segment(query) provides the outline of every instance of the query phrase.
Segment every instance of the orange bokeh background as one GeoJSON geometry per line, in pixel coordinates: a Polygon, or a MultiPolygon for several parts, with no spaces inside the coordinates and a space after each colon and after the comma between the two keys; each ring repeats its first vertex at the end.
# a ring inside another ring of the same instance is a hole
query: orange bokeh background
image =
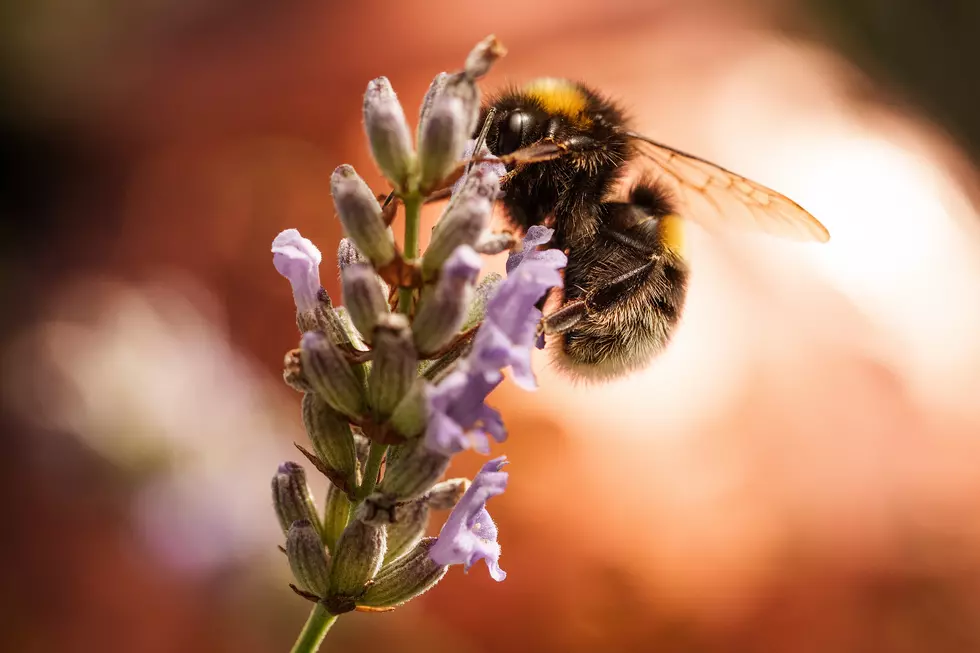
{"type": "MultiPolygon", "coordinates": [[[[540,75],[578,77],[623,100],[640,131],[731,167],[787,193],[821,218],[833,235],[826,246],[792,244],[746,234],[691,232],[692,285],[687,310],[673,347],[644,372],[604,386],[576,384],[558,375],[543,353],[535,361],[541,388],[531,395],[506,382],[490,399],[509,425],[510,489],[488,505],[499,526],[507,581],[495,584],[482,569],[453,570],[435,590],[389,615],[345,615],[331,633],[323,650],[892,652],[980,650],[980,249],[969,166],[953,141],[819,43],[789,39],[774,26],[795,4],[715,0],[452,3],[150,3],[75,13],[49,0],[24,13],[17,69],[33,90],[19,105],[26,123],[74,155],[47,206],[51,226],[9,274],[32,299],[7,314],[1,379],[10,445],[4,468],[6,533],[0,544],[0,649],[14,651],[286,651],[309,610],[291,591],[267,488],[272,472],[303,437],[298,396],[279,382],[282,354],[297,343],[289,285],[271,267],[270,243],[278,231],[295,226],[323,250],[322,284],[339,299],[334,252],[340,234],[327,183],[334,166],[350,162],[381,192],[360,125],[361,96],[369,78],[389,76],[411,119],[433,75],[458,66],[475,41],[494,32],[510,50],[482,85],[485,90],[540,75]]],[[[454,475],[473,475],[482,458],[468,453],[453,464],[454,475]]],[[[427,210],[422,243],[438,209],[427,210]]]]}

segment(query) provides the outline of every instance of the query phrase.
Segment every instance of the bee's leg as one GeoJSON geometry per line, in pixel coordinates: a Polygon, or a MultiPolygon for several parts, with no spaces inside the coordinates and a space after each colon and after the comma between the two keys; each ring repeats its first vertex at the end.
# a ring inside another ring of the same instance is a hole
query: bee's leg
{"type": "Polygon", "coordinates": [[[656,250],[652,246],[640,239],[634,234],[605,225],[600,228],[600,235],[603,237],[644,256],[656,256],[656,250]]]}
{"type": "Polygon", "coordinates": [[[571,329],[587,315],[589,311],[586,300],[578,299],[567,303],[557,310],[542,318],[538,328],[538,333],[549,334],[561,334],[571,329]]]}
{"type": "Polygon", "coordinates": [[[545,334],[558,334],[566,332],[587,316],[605,311],[632,295],[643,285],[659,263],[659,257],[652,256],[641,264],[630,270],[593,288],[581,299],[572,300],[543,318],[538,331],[545,334]]]}

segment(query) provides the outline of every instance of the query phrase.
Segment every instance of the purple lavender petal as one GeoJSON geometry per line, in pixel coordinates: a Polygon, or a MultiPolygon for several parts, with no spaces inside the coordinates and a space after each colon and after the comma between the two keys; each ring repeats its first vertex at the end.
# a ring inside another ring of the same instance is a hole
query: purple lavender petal
{"type": "Polygon", "coordinates": [[[486,508],[486,503],[489,498],[500,494],[507,488],[508,474],[499,470],[506,464],[506,457],[499,457],[486,463],[450,514],[429,554],[431,559],[439,565],[463,564],[465,571],[481,559],[486,562],[491,577],[499,582],[506,578],[506,573],[499,566],[500,546],[497,541],[498,531],[486,508]]]}
{"type": "MultiPolygon", "coordinates": [[[[558,269],[565,265],[567,257],[561,252],[552,250],[522,257],[488,302],[485,319],[474,339],[471,352],[454,370],[436,386],[429,386],[426,393],[429,419],[426,432],[426,447],[449,456],[471,447],[483,453],[489,453],[489,436],[501,443],[506,437],[506,431],[498,413],[484,404],[486,397],[502,380],[501,370],[510,366],[514,381],[520,387],[531,391],[537,387],[531,364],[531,348],[538,343],[537,326],[542,316],[535,304],[551,287],[560,286],[562,282],[558,269]]],[[[528,246],[547,242],[553,231],[542,227],[530,230],[525,242],[528,246]]]]}
{"type": "Polygon", "coordinates": [[[506,271],[508,275],[525,260],[539,260],[553,258],[558,268],[564,267],[566,261],[563,253],[554,249],[539,251],[537,247],[550,241],[555,230],[539,225],[534,225],[528,229],[525,236],[522,240],[522,246],[520,250],[510,254],[506,264],[506,271]],[[555,255],[560,253],[560,257],[555,255]],[[561,263],[557,264],[560,259],[561,263]]]}
{"type": "Polygon", "coordinates": [[[301,236],[297,229],[287,229],[278,234],[272,243],[273,263],[279,273],[290,281],[297,310],[301,312],[311,310],[317,305],[317,294],[320,288],[319,267],[322,257],[320,252],[311,241],[301,236]]]}
{"type": "Polygon", "coordinates": [[[498,414],[483,403],[488,395],[502,380],[499,370],[491,374],[472,370],[465,359],[460,365],[436,386],[427,386],[426,393],[428,416],[425,438],[425,444],[430,450],[448,455],[452,455],[472,447],[483,453],[489,453],[488,434],[498,441],[503,441],[506,435],[498,414]]]}
{"type": "MultiPolygon", "coordinates": [[[[506,166],[502,163],[494,161],[488,161],[475,164],[471,171],[479,167],[500,178],[506,174],[506,166]]],[[[464,161],[472,157],[477,139],[470,139],[466,144],[460,160],[464,161]]],[[[453,196],[459,191],[466,179],[466,175],[463,175],[453,186],[451,192],[453,196]]],[[[482,156],[493,156],[484,144],[480,152],[482,156]]]]}

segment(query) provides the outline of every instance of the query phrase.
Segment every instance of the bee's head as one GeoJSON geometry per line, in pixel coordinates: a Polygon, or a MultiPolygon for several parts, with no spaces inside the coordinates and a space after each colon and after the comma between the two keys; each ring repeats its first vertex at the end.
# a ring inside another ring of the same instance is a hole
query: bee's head
{"type": "Polygon", "coordinates": [[[507,111],[498,111],[493,117],[493,121],[487,134],[487,147],[492,153],[498,155],[509,154],[529,145],[539,139],[541,130],[539,118],[532,112],[519,106],[507,111]]]}
{"type": "Polygon", "coordinates": [[[491,118],[491,122],[487,134],[487,146],[491,153],[498,156],[509,154],[521,148],[532,144],[542,137],[544,128],[543,120],[544,116],[530,107],[515,106],[508,108],[498,108],[491,118]]]}
{"type": "Polygon", "coordinates": [[[491,108],[496,112],[491,116],[487,139],[487,147],[495,155],[505,155],[533,144],[546,137],[565,138],[584,132],[592,125],[588,110],[589,97],[584,87],[568,80],[553,78],[542,78],[531,82],[522,87],[512,88],[493,101],[483,110],[481,118],[486,119],[491,108]]]}

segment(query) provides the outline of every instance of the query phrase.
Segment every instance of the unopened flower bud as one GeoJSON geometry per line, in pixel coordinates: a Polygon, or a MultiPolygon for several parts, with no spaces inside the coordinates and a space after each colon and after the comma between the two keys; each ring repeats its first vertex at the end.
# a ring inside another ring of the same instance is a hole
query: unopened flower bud
{"type": "Polygon", "coordinates": [[[455,168],[459,161],[470,134],[467,130],[470,120],[463,102],[460,98],[445,94],[439,94],[434,100],[421,130],[419,148],[420,186],[423,190],[433,187],[441,181],[455,168]]]}
{"type": "Polygon", "coordinates": [[[422,259],[422,275],[425,280],[434,279],[445,262],[460,245],[473,246],[479,241],[490,220],[495,199],[499,190],[499,180],[496,175],[483,168],[476,168],[471,171],[458,195],[451,201],[444,214],[436,225],[429,245],[422,259]]]}
{"type": "Polygon", "coordinates": [[[389,456],[384,477],[378,489],[380,493],[405,501],[421,497],[442,477],[449,465],[450,460],[449,456],[429,450],[419,438],[398,446],[389,456]]]}
{"type": "Polygon", "coordinates": [[[344,303],[355,326],[366,342],[370,343],[374,329],[380,319],[389,312],[387,301],[378,282],[376,273],[370,265],[364,264],[354,264],[343,269],[341,275],[344,303]]]}
{"type": "Polygon", "coordinates": [[[294,462],[286,462],[280,465],[272,481],[272,492],[275,511],[284,534],[288,533],[290,526],[297,521],[306,520],[316,528],[318,524],[317,516],[312,494],[308,486],[304,469],[298,464],[294,462]]]}
{"type": "Polygon", "coordinates": [[[407,438],[412,438],[422,433],[425,427],[427,410],[424,393],[425,383],[417,378],[411,387],[392,413],[388,423],[401,435],[407,438]]]}
{"type": "Polygon", "coordinates": [[[418,127],[418,139],[421,140],[421,134],[433,103],[434,99],[441,94],[450,76],[447,72],[440,72],[432,81],[424,97],[420,107],[418,127]]]}
{"type": "Polygon", "coordinates": [[[300,392],[311,392],[312,388],[307,381],[302,372],[302,365],[301,352],[298,348],[287,352],[284,358],[283,371],[283,379],[287,385],[300,392]]]}
{"type": "Polygon", "coordinates": [[[288,530],[286,544],[287,557],[294,577],[301,588],[322,598],[326,595],[328,588],[330,560],[319,535],[313,525],[308,521],[301,520],[293,523],[288,530]]]}
{"type": "Polygon", "coordinates": [[[411,551],[383,568],[369,589],[358,601],[358,605],[374,607],[391,607],[400,605],[420,595],[438,583],[447,572],[448,566],[435,564],[429,554],[437,538],[426,538],[418,542],[411,551]]]}
{"type": "Polygon", "coordinates": [[[462,245],[456,249],[443,268],[436,285],[427,289],[419,303],[415,319],[412,325],[414,342],[418,351],[424,354],[431,354],[437,352],[450,342],[459,331],[468,313],[473,293],[473,285],[482,263],[479,255],[470,246],[462,245]]]}
{"type": "Polygon", "coordinates": [[[387,77],[380,77],[369,82],[364,99],[364,123],[374,158],[381,172],[400,190],[408,187],[410,178],[414,172],[415,160],[410,130],[404,112],[387,77]]]}
{"type": "Polygon", "coordinates": [[[323,542],[331,553],[335,553],[338,539],[347,526],[351,504],[346,494],[331,482],[328,487],[326,496],[322,529],[323,542]]]}
{"type": "Polygon", "coordinates": [[[366,437],[360,427],[354,427],[354,438],[356,455],[359,467],[362,468],[366,465],[372,443],[370,439],[366,437]]]}
{"type": "Polygon", "coordinates": [[[354,441],[348,419],[329,406],[318,393],[307,393],[302,400],[302,417],[314,450],[320,460],[341,473],[349,482],[353,482],[356,464],[354,441]]]}
{"type": "Polygon", "coordinates": [[[480,93],[475,81],[486,74],[495,61],[506,54],[506,50],[503,46],[492,34],[476,45],[467,57],[463,71],[451,75],[444,81],[442,92],[447,95],[458,98],[462,101],[467,118],[467,135],[474,132],[479,115],[480,93]]]}
{"type": "Polygon", "coordinates": [[[349,417],[359,417],[365,413],[365,400],[363,387],[338,347],[325,338],[322,333],[308,332],[301,338],[301,352],[304,376],[319,395],[334,409],[349,417]]]}
{"type": "Polygon", "coordinates": [[[338,540],[329,577],[329,595],[334,596],[355,597],[360,595],[366,583],[373,579],[380,568],[386,549],[386,533],[383,525],[367,523],[355,518],[347,526],[338,540]]]}
{"type": "Polygon", "coordinates": [[[388,314],[382,318],[374,332],[374,353],[368,387],[368,396],[370,405],[378,422],[388,418],[408,392],[416,378],[417,356],[412,340],[411,328],[408,320],[403,314],[388,314]]]}
{"type": "MultiPolygon", "coordinates": [[[[368,347],[359,331],[354,325],[349,312],[346,307],[340,306],[333,311],[340,329],[344,335],[342,342],[348,342],[356,349],[362,351],[367,351],[368,347]]],[[[358,366],[354,366],[355,374],[362,378],[363,374],[358,366]]]]}
{"type": "MultiPolygon", "coordinates": [[[[481,144],[480,151],[475,151],[478,140],[474,138],[466,142],[461,159],[467,161],[471,159],[481,159],[477,162],[472,162],[468,173],[460,177],[453,185],[451,189],[451,198],[454,199],[466,184],[474,170],[483,170],[485,174],[497,177],[498,181],[507,174],[506,165],[490,152],[485,143],[481,144]]],[[[481,243],[486,237],[486,233],[475,247],[480,252],[481,243]]],[[[501,191],[498,190],[496,198],[501,195],[501,191]]]]}
{"type": "Polygon", "coordinates": [[[387,539],[387,550],[385,555],[384,564],[387,564],[403,555],[413,548],[423,536],[428,522],[430,507],[425,498],[421,498],[397,504],[393,510],[393,520],[386,525],[387,539]]]}
{"type": "Polygon", "coordinates": [[[425,499],[430,507],[437,510],[446,510],[454,508],[470,485],[470,481],[465,478],[454,478],[438,483],[425,495],[425,499]]]}
{"type": "Polygon", "coordinates": [[[519,241],[515,235],[507,232],[494,233],[484,232],[480,239],[474,247],[478,253],[488,255],[496,255],[514,248],[519,241]]]}
{"type": "Polygon", "coordinates": [[[495,35],[489,35],[477,44],[471,51],[467,57],[464,68],[465,73],[472,79],[477,79],[487,74],[491,66],[500,58],[506,55],[507,51],[501,42],[497,39],[495,35]]]}
{"type": "Polygon", "coordinates": [[[345,237],[340,240],[338,247],[337,256],[338,267],[342,271],[347,267],[356,264],[365,264],[371,262],[357,248],[350,238],[345,237]]]}
{"type": "Polygon", "coordinates": [[[382,266],[392,261],[395,256],[395,248],[392,236],[383,220],[381,207],[371,190],[350,165],[345,164],[338,167],[331,176],[331,191],[336,211],[346,234],[354,244],[357,250],[377,266],[382,266]]]}

